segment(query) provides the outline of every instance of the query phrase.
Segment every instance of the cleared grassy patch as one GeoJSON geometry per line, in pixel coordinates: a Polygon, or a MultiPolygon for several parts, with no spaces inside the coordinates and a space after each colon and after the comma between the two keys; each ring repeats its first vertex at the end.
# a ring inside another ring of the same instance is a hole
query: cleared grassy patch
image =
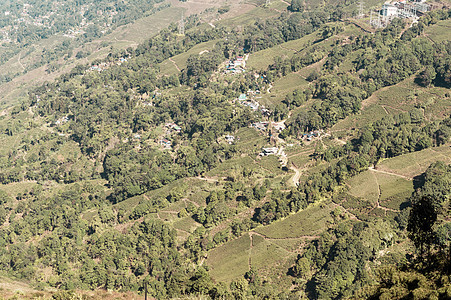
{"type": "Polygon", "coordinates": [[[9,196],[14,197],[16,197],[19,193],[23,193],[27,191],[31,191],[33,187],[34,187],[38,184],[35,182],[15,182],[17,183],[12,183],[5,185],[0,185],[0,189],[6,192],[9,196]]]}
{"type": "Polygon", "coordinates": [[[359,128],[367,124],[381,119],[387,115],[387,110],[381,106],[376,104],[375,105],[371,105],[365,108],[360,114],[348,116],[348,117],[340,121],[331,128],[331,131],[339,131],[348,130],[354,128],[359,128]]]}
{"type": "Polygon", "coordinates": [[[323,230],[328,222],[332,221],[330,214],[334,207],[329,203],[324,203],[311,206],[300,212],[289,216],[282,220],[277,221],[267,226],[257,228],[255,231],[269,238],[277,239],[294,238],[306,236],[316,235],[323,230]]]}
{"type": "Polygon", "coordinates": [[[433,25],[426,28],[424,33],[427,36],[434,41],[434,42],[439,43],[443,41],[449,41],[450,37],[451,20],[447,19],[449,20],[444,20],[440,21],[433,25]]]}
{"type": "Polygon", "coordinates": [[[406,202],[414,190],[413,185],[413,181],[408,180],[404,178],[397,176],[380,173],[373,172],[377,179],[379,186],[381,192],[379,202],[380,206],[395,210],[400,210],[401,204],[406,202]]]}
{"type": "MultiPolygon", "coordinates": [[[[399,194],[404,194],[406,191],[409,195],[413,190],[413,182],[403,178],[397,176],[379,173],[374,173],[377,179],[377,181],[380,186],[381,193],[380,202],[385,201],[399,194]]],[[[394,209],[399,209],[399,207],[398,207],[394,209]]]]}
{"type": "Polygon", "coordinates": [[[255,161],[249,156],[245,156],[231,159],[226,161],[217,167],[213,169],[206,173],[207,176],[214,176],[223,177],[242,172],[243,168],[246,168],[250,170],[255,170],[260,168],[255,161]]]}
{"type": "Polygon", "coordinates": [[[256,20],[260,19],[264,19],[272,17],[274,17],[280,14],[279,12],[261,7],[257,7],[240,16],[225,19],[218,22],[216,23],[220,25],[231,26],[242,26],[249,25],[255,23],[256,20]]]}
{"type": "Polygon", "coordinates": [[[360,197],[364,198],[368,200],[372,203],[376,203],[379,197],[379,191],[378,186],[375,175],[370,171],[365,171],[354,177],[350,179],[348,183],[350,186],[349,194],[356,197],[360,197]]]}
{"type": "Polygon", "coordinates": [[[314,32],[299,39],[280,44],[271,48],[265,49],[251,54],[247,63],[247,67],[258,69],[266,69],[269,65],[273,63],[276,56],[283,56],[290,57],[296,53],[305,49],[314,41],[317,39],[317,32],[314,32]]]}
{"type": "Polygon", "coordinates": [[[448,164],[451,163],[451,149],[449,144],[440,147],[430,148],[420,151],[406,154],[396,157],[384,160],[376,167],[380,170],[394,173],[409,177],[411,178],[424,172],[431,163],[441,160],[448,164]]]}
{"type": "Polygon", "coordinates": [[[292,252],[294,252],[299,251],[302,243],[302,239],[285,239],[287,240],[279,239],[274,239],[270,241],[272,242],[272,243],[279,246],[287,251],[292,252]]]}
{"type": "Polygon", "coordinates": [[[257,155],[261,148],[261,147],[265,146],[268,140],[267,136],[258,132],[252,128],[242,128],[236,132],[235,136],[240,139],[235,143],[239,151],[242,152],[253,154],[257,155]]]}
{"type": "Polygon", "coordinates": [[[219,40],[213,40],[207,42],[201,43],[195,46],[189,50],[181,54],[175,56],[170,59],[166,60],[160,64],[160,72],[165,75],[170,75],[178,73],[177,66],[181,70],[186,68],[186,63],[188,59],[191,55],[196,55],[201,53],[205,51],[213,51],[214,46],[219,40]]]}
{"type": "Polygon", "coordinates": [[[271,265],[273,265],[284,261],[288,258],[287,255],[295,255],[286,251],[287,250],[271,241],[265,239],[254,234],[252,238],[253,246],[250,252],[251,265],[257,269],[266,268],[271,265]]]}
{"type": "Polygon", "coordinates": [[[258,160],[259,165],[271,174],[274,175],[278,175],[286,173],[281,170],[281,169],[279,160],[277,156],[272,155],[270,156],[266,156],[261,158],[261,160],[258,160]]]}
{"type": "Polygon", "coordinates": [[[263,94],[261,99],[258,99],[260,103],[270,108],[275,106],[284,100],[285,96],[289,93],[293,92],[296,89],[301,89],[305,87],[309,84],[302,76],[297,73],[291,73],[286,76],[276,80],[273,85],[273,87],[270,91],[270,93],[263,94]]]}
{"type": "Polygon", "coordinates": [[[124,45],[128,47],[140,43],[154,35],[171,23],[179,20],[185,9],[180,7],[171,6],[146,17],[139,19],[127,25],[120,27],[110,34],[100,39],[100,41],[105,41],[112,42],[114,47],[122,48],[124,45]]]}
{"type": "Polygon", "coordinates": [[[250,239],[249,235],[246,234],[219,247],[212,250],[208,253],[208,257],[206,261],[207,264],[210,268],[210,274],[216,281],[229,282],[236,278],[244,275],[249,269],[249,261],[250,239]]]}
{"type": "Polygon", "coordinates": [[[195,221],[189,216],[180,219],[173,223],[172,226],[176,229],[182,230],[183,231],[192,233],[197,228],[201,225],[195,221]]]}

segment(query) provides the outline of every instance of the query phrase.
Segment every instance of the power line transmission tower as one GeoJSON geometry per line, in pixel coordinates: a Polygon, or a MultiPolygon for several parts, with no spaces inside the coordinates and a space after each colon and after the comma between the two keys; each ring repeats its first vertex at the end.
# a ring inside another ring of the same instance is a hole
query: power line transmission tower
{"type": "Polygon", "coordinates": [[[185,25],[183,12],[181,18],[179,25],[179,33],[180,35],[184,35],[185,29],[185,25]]]}
{"type": "Polygon", "coordinates": [[[364,3],[365,2],[361,1],[359,3],[359,11],[358,18],[363,18],[364,16],[364,3]]]}
{"type": "Polygon", "coordinates": [[[380,12],[375,13],[373,10],[371,10],[370,13],[370,25],[377,29],[382,27],[382,19],[381,21],[382,15],[381,17],[380,12]],[[375,17],[374,15],[375,14],[375,17]]]}

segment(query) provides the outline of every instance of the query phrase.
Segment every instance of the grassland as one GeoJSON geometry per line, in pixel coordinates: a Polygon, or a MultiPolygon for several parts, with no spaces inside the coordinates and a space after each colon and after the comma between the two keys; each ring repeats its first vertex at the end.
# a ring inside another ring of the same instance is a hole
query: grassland
{"type": "Polygon", "coordinates": [[[253,53],[249,58],[247,63],[247,67],[260,70],[261,69],[266,69],[270,64],[274,62],[274,58],[277,56],[282,56],[290,57],[294,54],[305,49],[308,46],[314,41],[318,39],[316,31],[299,39],[280,44],[280,45],[270,48],[253,53]]]}
{"type": "Polygon", "coordinates": [[[230,282],[234,279],[244,275],[249,269],[249,254],[251,241],[249,235],[246,234],[221,246],[212,250],[208,254],[208,258],[206,262],[210,269],[211,276],[217,281],[226,282],[230,282]]]}
{"type": "Polygon", "coordinates": [[[434,120],[441,119],[450,114],[451,110],[449,103],[450,99],[446,88],[438,87],[432,87],[426,88],[418,86],[414,81],[415,75],[395,85],[383,88],[377,91],[362,103],[362,111],[358,114],[352,115],[340,121],[331,128],[331,132],[337,132],[349,130],[353,128],[360,128],[365,125],[380,119],[388,115],[395,115],[412,110],[416,107],[421,107],[424,111],[425,120],[434,120]]]}
{"type": "Polygon", "coordinates": [[[447,20],[443,20],[438,22],[433,26],[427,28],[424,33],[425,35],[436,43],[438,43],[444,41],[449,41],[450,37],[451,24],[451,20],[449,19],[447,20]]]}
{"type": "Polygon", "coordinates": [[[424,172],[430,164],[436,161],[440,160],[446,163],[451,163],[451,149],[449,144],[439,147],[429,148],[424,150],[403,155],[393,158],[385,160],[378,164],[377,169],[383,171],[392,173],[412,178],[424,172]]]}
{"type": "MultiPolygon", "coordinates": [[[[330,215],[335,206],[329,201],[322,204],[311,206],[304,210],[296,214],[291,215],[284,219],[275,222],[267,226],[262,226],[249,233],[228,242],[215,249],[211,250],[208,254],[207,264],[210,268],[210,273],[215,280],[229,282],[244,275],[251,266],[257,269],[259,273],[268,276],[281,273],[278,269],[283,265],[285,271],[287,262],[294,260],[298,253],[301,245],[307,240],[313,239],[326,228],[329,223],[333,221],[330,215]]],[[[287,281],[282,284],[289,284],[287,281]]]]}
{"type": "Polygon", "coordinates": [[[258,227],[254,231],[271,239],[281,239],[300,238],[304,236],[315,236],[327,227],[327,223],[331,221],[330,213],[333,209],[333,205],[330,203],[323,203],[314,205],[298,213],[290,215],[284,219],[275,222],[267,226],[258,227]]]}
{"type": "Polygon", "coordinates": [[[221,20],[215,24],[227,26],[238,27],[242,28],[244,26],[252,24],[259,19],[264,19],[276,16],[281,13],[274,10],[268,9],[261,7],[256,7],[245,14],[221,20]]]}
{"type": "Polygon", "coordinates": [[[356,197],[361,197],[366,199],[375,204],[379,197],[379,190],[376,178],[374,174],[370,171],[366,171],[350,179],[348,183],[351,187],[349,191],[350,194],[356,197]]]}
{"type": "Polygon", "coordinates": [[[348,183],[350,187],[348,193],[353,196],[367,200],[362,202],[363,211],[359,211],[358,214],[360,214],[371,211],[378,208],[383,210],[386,209],[397,211],[400,209],[400,205],[406,201],[413,191],[413,182],[405,178],[395,175],[370,170],[362,173],[352,178],[348,183]]]}
{"type": "Polygon", "coordinates": [[[160,72],[165,75],[170,75],[177,74],[181,70],[186,68],[186,63],[189,57],[189,56],[202,53],[205,51],[213,51],[214,46],[219,40],[213,40],[208,42],[198,44],[189,50],[183,53],[184,54],[177,55],[167,60],[166,60],[159,64],[160,72]]]}
{"type": "Polygon", "coordinates": [[[286,95],[292,92],[296,89],[301,89],[306,87],[309,83],[305,79],[305,78],[297,73],[291,73],[286,76],[276,80],[273,85],[273,88],[271,89],[271,93],[267,94],[263,94],[262,98],[258,100],[261,104],[271,108],[280,103],[284,99],[286,95]]]}

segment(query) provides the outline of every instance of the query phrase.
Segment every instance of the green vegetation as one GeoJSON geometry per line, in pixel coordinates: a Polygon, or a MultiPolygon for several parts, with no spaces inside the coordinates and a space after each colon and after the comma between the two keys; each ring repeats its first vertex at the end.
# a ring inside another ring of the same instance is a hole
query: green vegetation
{"type": "MultiPolygon", "coordinates": [[[[450,11],[444,9],[425,14],[411,27],[402,20],[394,19],[389,26],[370,34],[347,21],[356,11],[355,2],[294,0],[289,4],[279,0],[267,6],[262,3],[215,3],[201,14],[186,17],[183,30],[174,22],[146,41],[144,29],[155,15],[176,18],[184,6],[188,13],[195,3],[181,3],[170,12],[165,4],[130,2],[130,9],[145,11],[143,16],[123,11],[124,20],[105,19],[106,12],[114,16],[122,4],[113,2],[90,4],[76,3],[99,29],[112,28],[112,21],[126,26],[103,32],[62,49],[55,37],[54,56],[45,61],[46,66],[62,59],[58,55],[73,46],[76,60],[88,62],[73,67],[49,69],[49,81],[28,91],[18,104],[0,111],[0,274],[23,281],[43,294],[35,297],[77,298],[88,290],[103,298],[102,291],[120,291],[123,298],[133,298],[146,291],[153,298],[269,299],[327,299],[392,297],[396,295],[447,298],[449,289],[449,190],[451,121],[449,66],[451,53],[447,39],[432,42],[424,32],[440,32],[440,26],[450,18],[450,11]],[[138,28],[142,31],[129,36],[140,44],[130,43],[125,36],[138,28]],[[102,6],[95,14],[84,5],[102,6]]],[[[30,55],[21,62],[41,64],[30,55]]],[[[9,72],[16,69],[4,52],[9,72]]],[[[47,40],[35,37],[33,45],[47,40]]],[[[61,15],[59,3],[54,14],[61,15]]]]}

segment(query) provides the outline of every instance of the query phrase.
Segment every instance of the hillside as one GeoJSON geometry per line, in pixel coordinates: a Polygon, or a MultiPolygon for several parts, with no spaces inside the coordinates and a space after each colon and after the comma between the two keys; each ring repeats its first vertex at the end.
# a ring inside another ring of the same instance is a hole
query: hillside
{"type": "MultiPolygon", "coordinates": [[[[159,2],[142,15],[127,14],[124,23],[73,48],[90,54],[53,60],[62,66],[44,76],[49,64],[30,68],[1,87],[5,106],[0,115],[0,285],[7,300],[17,294],[30,299],[39,297],[142,298],[145,290],[154,298],[271,299],[329,299],[390,297],[401,300],[414,295],[444,299],[449,295],[449,209],[451,147],[451,53],[448,35],[443,32],[451,18],[450,8],[442,7],[420,17],[417,22],[394,18],[386,28],[368,30],[363,26],[365,18],[355,18],[358,7],[355,2],[279,1],[207,1],[159,2]],[[184,11],[185,21],[183,30],[175,23],[184,11]]],[[[48,43],[61,43],[59,34],[27,45],[4,62],[2,72],[19,68],[16,64],[34,60],[48,43]]]]}
{"type": "Polygon", "coordinates": [[[40,1],[33,4],[20,1],[15,8],[9,2],[5,2],[0,9],[4,14],[0,29],[2,46],[0,50],[2,57],[0,64],[0,108],[8,107],[25,99],[29,89],[38,86],[46,81],[51,81],[79,65],[105,58],[111,52],[120,52],[130,47],[134,48],[139,44],[158,33],[162,29],[179,22],[184,14],[188,28],[190,23],[200,19],[206,22],[216,18],[237,16],[255,7],[253,3],[232,2],[228,5],[229,11],[221,16],[216,9],[222,5],[219,1],[203,0],[192,3],[181,2],[177,0],[165,1],[132,1],[130,6],[119,7],[114,3],[119,1],[104,1],[93,3],[74,5],[75,1],[68,0],[61,3],[54,8],[50,9],[51,15],[47,16],[51,1],[40,1]],[[13,26],[27,28],[25,35],[18,39],[19,30],[13,26]],[[73,6],[76,12],[63,10],[64,6],[73,6]],[[60,23],[69,18],[74,18],[73,22],[60,23]],[[196,19],[189,18],[196,13],[196,19]],[[45,3],[39,6],[39,2],[45,3]],[[137,11],[142,9],[144,13],[137,11]],[[57,21],[51,19],[56,17],[57,21]]]}

